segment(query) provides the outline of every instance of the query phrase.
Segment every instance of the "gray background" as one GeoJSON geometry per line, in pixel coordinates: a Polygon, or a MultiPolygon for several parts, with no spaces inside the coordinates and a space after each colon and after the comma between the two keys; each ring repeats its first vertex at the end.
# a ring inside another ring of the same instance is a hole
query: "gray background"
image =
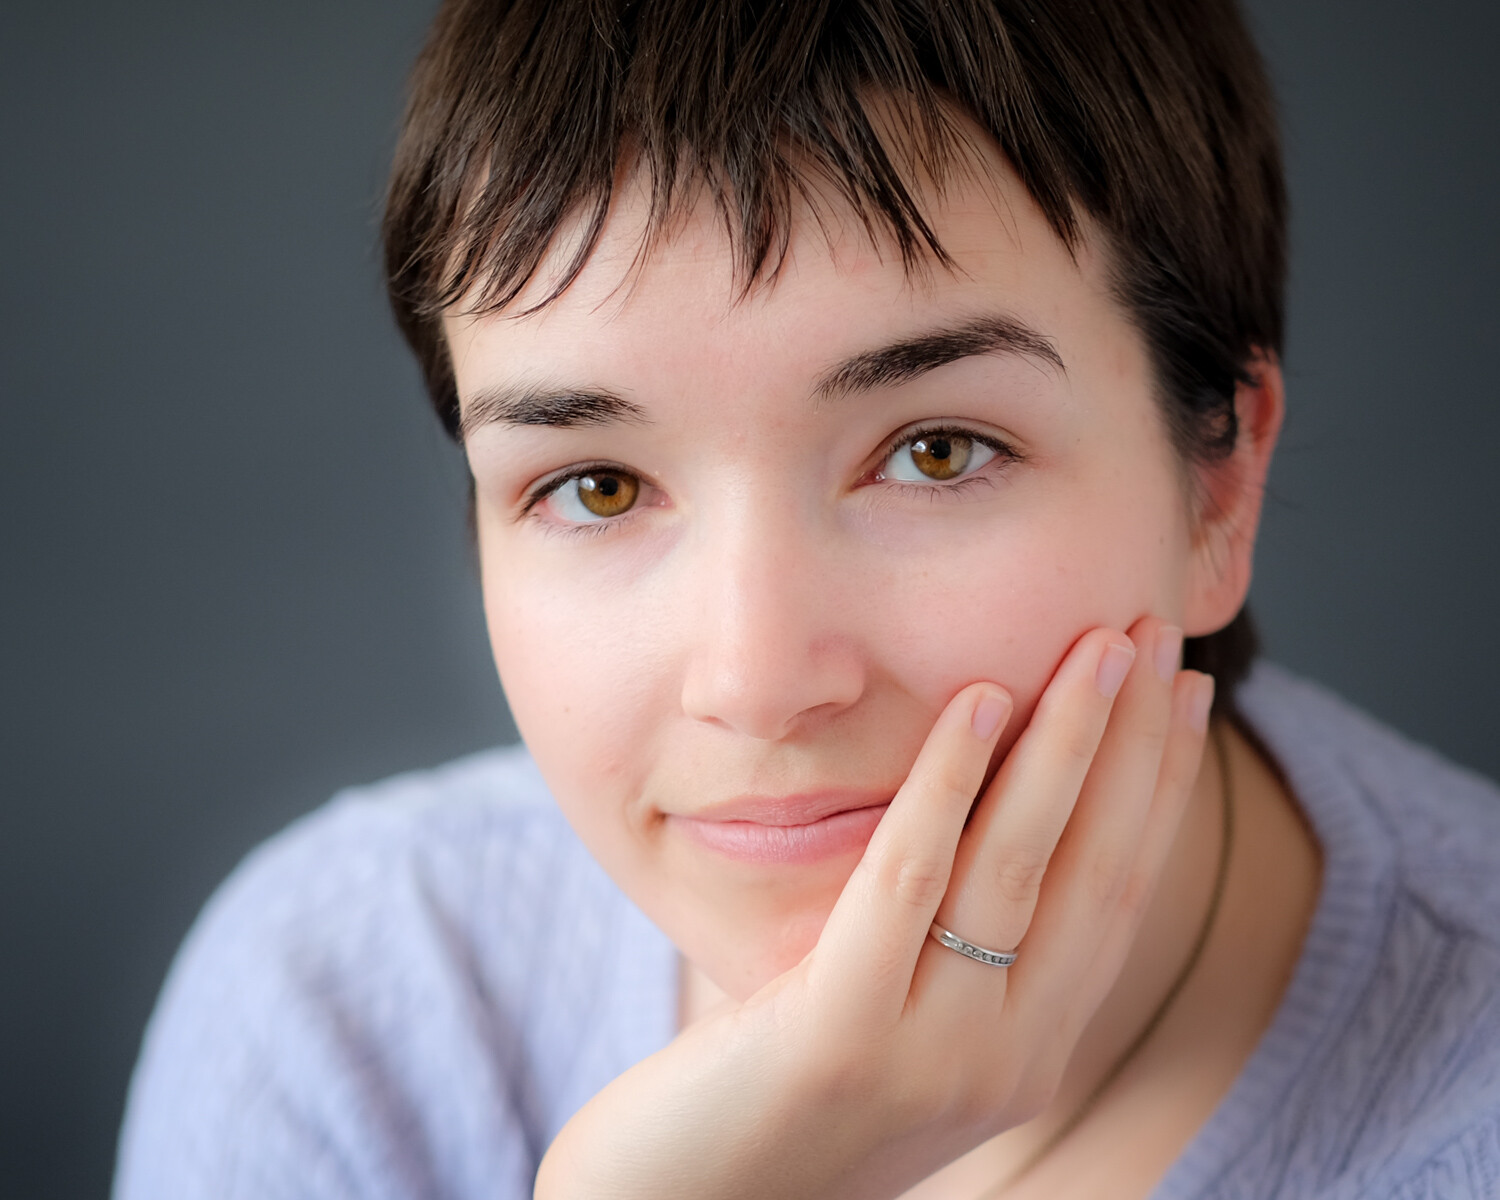
{"type": "MultiPolygon", "coordinates": [[[[343,786],[514,736],[487,655],[464,523],[461,467],[430,417],[384,310],[376,264],[375,210],[407,67],[433,5],[425,1],[86,4],[9,0],[0,10],[0,612],[0,1195],[50,1200],[105,1192],[128,1071],[169,958],[210,890],[251,846],[343,786]]],[[[1249,6],[1282,95],[1296,220],[1289,365],[1292,418],[1275,472],[1253,599],[1273,653],[1460,760],[1499,776],[1497,650],[1500,406],[1494,404],[1500,189],[1500,9],[1488,0],[1257,1],[1249,6]]]]}

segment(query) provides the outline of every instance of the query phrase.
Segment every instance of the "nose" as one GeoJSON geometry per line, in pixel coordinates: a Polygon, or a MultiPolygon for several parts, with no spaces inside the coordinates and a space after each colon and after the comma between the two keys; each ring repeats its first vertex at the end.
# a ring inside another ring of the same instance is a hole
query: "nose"
{"type": "Polygon", "coordinates": [[[685,617],[695,633],[683,680],[682,707],[687,716],[760,740],[780,740],[855,703],[865,688],[865,672],[847,575],[840,575],[836,557],[799,523],[761,515],[707,535],[690,569],[699,585],[686,589],[694,609],[685,617]]]}

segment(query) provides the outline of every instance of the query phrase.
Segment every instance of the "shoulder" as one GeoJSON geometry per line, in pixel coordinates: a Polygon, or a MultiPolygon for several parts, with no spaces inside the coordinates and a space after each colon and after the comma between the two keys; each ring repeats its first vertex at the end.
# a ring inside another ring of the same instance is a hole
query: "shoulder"
{"type": "Polygon", "coordinates": [[[1362,1197],[1419,1196],[1500,1199],[1500,888],[1500,788],[1406,738],[1324,689],[1272,666],[1258,665],[1241,698],[1243,716],[1279,765],[1323,849],[1323,886],[1299,963],[1273,1023],[1175,1184],[1197,1183],[1181,1195],[1362,1197]]]}
{"type": "MultiPolygon", "coordinates": [[[[526,923],[504,921],[513,906],[541,913],[545,894],[571,872],[592,876],[591,862],[558,813],[532,761],[520,746],[482,752],[432,770],[414,772],[340,793],[251,852],[211,898],[184,946],[184,957],[235,957],[255,948],[276,950],[279,957],[313,949],[322,968],[357,959],[364,968],[379,962],[415,925],[432,923],[446,910],[467,922],[482,901],[498,904],[506,946],[524,938],[526,923]]],[[[600,900],[599,889],[586,887],[572,894],[577,901],[600,900]]]]}
{"type": "Polygon", "coordinates": [[[385,994],[388,1001],[423,982],[434,955],[468,953],[467,969],[491,974],[490,985],[519,1005],[536,980],[518,968],[530,943],[546,936],[548,920],[582,914],[607,919],[614,893],[556,810],[528,755],[519,748],[505,748],[343,792],[251,852],[210,899],[186,940],[167,983],[165,999],[171,1002],[181,990],[220,988],[232,979],[242,1008],[264,1023],[282,1022],[283,1007],[250,1003],[266,990],[282,1001],[291,990],[323,999],[334,993],[385,994]]]}
{"type": "Polygon", "coordinates": [[[1270,664],[1260,663],[1245,686],[1241,703],[1250,725],[1262,736],[1289,776],[1322,841],[1347,835],[1361,842],[1363,851],[1390,855],[1392,884],[1431,907],[1435,917],[1467,930],[1496,946],[1500,941],[1500,817],[1500,786],[1397,732],[1326,689],[1270,664]]]}
{"type": "Polygon", "coordinates": [[[131,1087],[116,1195],[304,1195],[309,1173],[328,1176],[319,1196],[528,1195],[538,1152],[579,1102],[669,1034],[673,952],[586,853],[556,809],[528,754],[512,747],[340,794],[251,853],[209,901],[178,954],[150,1025],[131,1087]]]}

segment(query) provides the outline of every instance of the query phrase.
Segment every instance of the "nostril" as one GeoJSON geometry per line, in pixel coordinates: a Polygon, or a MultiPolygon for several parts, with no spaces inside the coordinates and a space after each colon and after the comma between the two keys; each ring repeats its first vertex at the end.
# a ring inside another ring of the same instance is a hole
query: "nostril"
{"type": "Polygon", "coordinates": [[[805,642],[798,644],[784,642],[765,645],[758,653],[731,664],[700,660],[689,668],[682,691],[682,710],[689,718],[760,740],[780,740],[808,722],[825,719],[857,701],[864,688],[864,672],[857,659],[846,653],[829,653],[805,642]]]}

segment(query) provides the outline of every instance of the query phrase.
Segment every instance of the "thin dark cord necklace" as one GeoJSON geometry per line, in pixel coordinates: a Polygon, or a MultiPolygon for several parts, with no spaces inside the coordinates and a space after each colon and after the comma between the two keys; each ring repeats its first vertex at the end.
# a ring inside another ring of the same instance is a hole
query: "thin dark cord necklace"
{"type": "Polygon", "coordinates": [[[1029,1173],[1081,1124],[1159,1028],[1200,961],[1213,929],[1224,896],[1234,840],[1235,810],[1233,783],[1226,740],[1221,723],[1212,724],[1212,738],[1219,769],[1222,815],[1222,834],[1216,876],[1207,907],[1191,950],[1166,993],[1142,1028],[1064,1123],[1019,1166],[975,1199],[994,1200],[1029,1173]]]}

